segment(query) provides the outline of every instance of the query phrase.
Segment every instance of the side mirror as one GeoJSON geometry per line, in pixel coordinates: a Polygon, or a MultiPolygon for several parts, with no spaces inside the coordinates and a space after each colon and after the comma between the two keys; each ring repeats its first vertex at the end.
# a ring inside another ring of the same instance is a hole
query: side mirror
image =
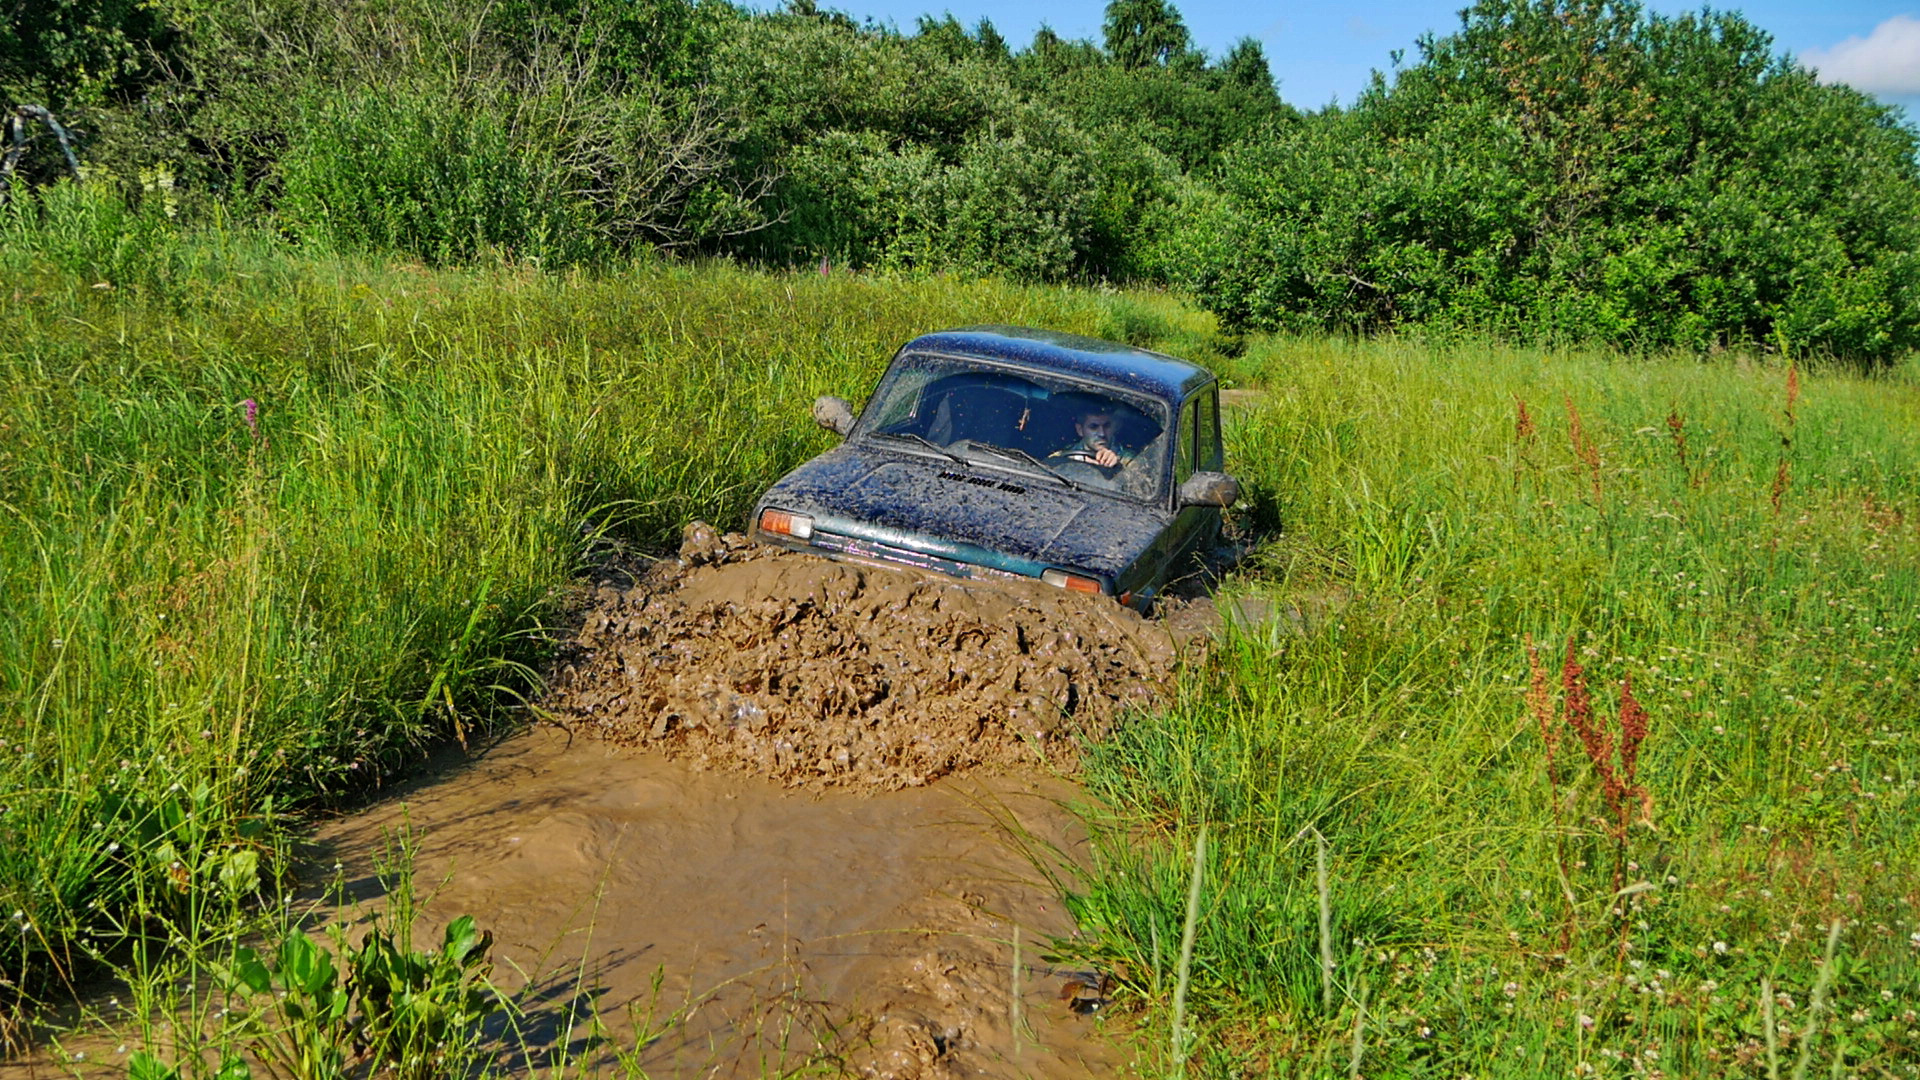
{"type": "Polygon", "coordinates": [[[1239,481],[1224,472],[1201,471],[1193,474],[1181,485],[1178,493],[1180,507],[1194,506],[1229,507],[1239,500],[1241,492],[1239,481]]]}
{"type": "Polygon", "coordinates": [[[814,402],[811,410],[813,419],[823,428],[836,433],[844,437],[850,433],[855,423],[855,416],[849,403],[844,399],[833,396],[821,396],[814,402]]]}

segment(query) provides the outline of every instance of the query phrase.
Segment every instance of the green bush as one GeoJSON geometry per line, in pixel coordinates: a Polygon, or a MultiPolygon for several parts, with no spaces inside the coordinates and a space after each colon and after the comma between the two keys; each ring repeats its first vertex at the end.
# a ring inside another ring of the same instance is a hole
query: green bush
{"type": "Polygon", "coordinates": [[[879,133],[832,130],[815,137],[792,153],[780,198],[790,209],[789,219],[777,227],[777,242],[792,256],[810,260],[817,256],[841,265],[896,268],[922,265],[940,255],[932,244],[945,169],[933,148],[915,144],[894,147],[879,133]]]}
{"type": "Polygon", "coordinates": [[[1645,16],[1636,5],[1554,0],[1487,0],[1468,10],[1453,37],[1422,39],[1421,61],[1376,84],[1351,111],[1331,111],[1242,144],[1219,169],[1219,197],[1193,197],[1155,259],[1230,325],[1268,329],[1425,327],[1499,333],[1546,341],[1595,341],[1642,349],[1676,347],[1698,351],[1785,334],[1798,348],[1885,361],[1920,345],[1920,172],[1915,131],[1853,90],[1817,84],[1809,72],[1773,55],[1769,38],[1736,15],[1645,16]]]}
{"type": "Polygon", "coordinates": [[[1090,239],[1092,198],[1098,187],[1088,139],[1051,111],[1031,108],[1017,111],[1000,130],[978,133],[963,147],[957,165],[946,175],[943,222],[936,236],[940,261],[977,274],[1004,273],[1027,280],[1059,280],[1077,267],[1090,239]]]}
{"type": "Polygon", "coordinates": [[[817,137],[792,155],[781,198],[793,211],[774,238],[789,254],[853,265],[1004,275],[1026,280],[1059,280],[1091,268],[1098,252],[1118,265],[1140,214],[1140,203],[1161,176],[1152,158],[1138,153],[1109,172],[1100,167],[1126,152],[1098,144],[1053,111],[1024,105],[993,129],[976,132],[946,158],[940,148],[922,142],[891,146],[881,133],[833,131],[817,137]]]}
{"type": "Polygon", "coordinates": [[[294,237],[342,248],[401,252],[435,263],[468,261],[490,252],[574,262],[591,253],[592,237],[578,202],[569,198],[554,166],[531,153],[522,136],[492,109],[430,84],[405,87],[361,87],[312,94],[299,113],[280,164],[279,218],[294,237]]]}

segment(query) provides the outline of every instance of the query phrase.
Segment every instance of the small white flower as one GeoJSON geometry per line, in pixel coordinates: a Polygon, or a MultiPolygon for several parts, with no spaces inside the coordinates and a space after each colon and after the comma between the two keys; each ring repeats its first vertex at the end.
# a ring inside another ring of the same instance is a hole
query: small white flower
{"type": "Polygon", "coordinates": [[[1716,940],[1712,946],[1714,952],[1719,955],[1726,955],[1729,951],[1729,945],[1724,941],[1716,940]]]}

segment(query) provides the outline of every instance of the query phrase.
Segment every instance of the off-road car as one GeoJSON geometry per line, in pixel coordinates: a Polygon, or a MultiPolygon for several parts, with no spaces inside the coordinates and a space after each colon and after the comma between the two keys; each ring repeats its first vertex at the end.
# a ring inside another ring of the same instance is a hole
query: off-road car
{"type": "Polygon", "coordinates": [[[989,325],[923,335],[902,346],[859,415],[840,397],[823,397],[814,402],[814,418],[846,440],[785,476],[762,496],[749,519],[750,535],[765,542],[854,562],[921,567],[963,578],[1026,577],[1071,590],[1107,595],[1144,611],[1188,555],[1217,538],[1221,510],[1238,499],[1239,483],[1223,472],[1217,379],[1202,367],[1168,356],[1102,340],[1030,329],[989,325]]]}

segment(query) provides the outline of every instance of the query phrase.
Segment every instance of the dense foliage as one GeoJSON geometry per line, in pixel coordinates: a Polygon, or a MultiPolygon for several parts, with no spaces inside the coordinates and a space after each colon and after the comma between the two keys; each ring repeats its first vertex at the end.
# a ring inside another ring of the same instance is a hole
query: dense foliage
{"type": "MultiPolygon", "coordinates": [[[[391,3],[78,0],[41,6],[0,31],[0,99],[49,104],[77,126],[88,166],[195,214],[223,204],[304,244],[396,252],[437,264],[502,256],[570,266],[646,249],[722,254],[778,265],[840,265],[1054,280],[1158,281],[1190,292],[1231,327],[1359,330],[1406,327],[1705,351],[1741,341],[1885,360],[1920,346],[1920,180],[1915,130],[1895,112],[1846,87],[1822,85],[1739,14],[1649,15],[1631,0],[1481,0],[1450,35],[1421,38],[1412,62],[1376,80],[1352,107],[1301,115],[1282,102],[1257,41],[1207,57],[1167,0],[1112,0],[1098,41],[1066,41],[1046,29],[1017,50],[991,25],[924,16],[909,30],[861,23],[805,2],[761,14],[718,0],[401,0],[391,3]]],[[[64,171],[44,136],[19,168],[34,183],[64,171]]]]}
{"type": "Polygon", "coordinates": [[[1487,1],[1466,12],[1459,34],[1420,42],[1422,59],[1388,84],[1379,78],[1355,108],[1240,145],[1168,243],[1167,264],[1217,312],[1243,325],[1376,327],[1407,323],[1463,325],[1512,333],[1703,350],[1732,341],[1779,339],[1835,353],[1882,356],[1920,346],[1920,200],[1914,132],[1852,90],[1816,84],[1810,73],[1773,55],[1768,37],[1736,16],[1714,12],[1671,18],[1641,15],[1630,5],[1487,1]]]}

